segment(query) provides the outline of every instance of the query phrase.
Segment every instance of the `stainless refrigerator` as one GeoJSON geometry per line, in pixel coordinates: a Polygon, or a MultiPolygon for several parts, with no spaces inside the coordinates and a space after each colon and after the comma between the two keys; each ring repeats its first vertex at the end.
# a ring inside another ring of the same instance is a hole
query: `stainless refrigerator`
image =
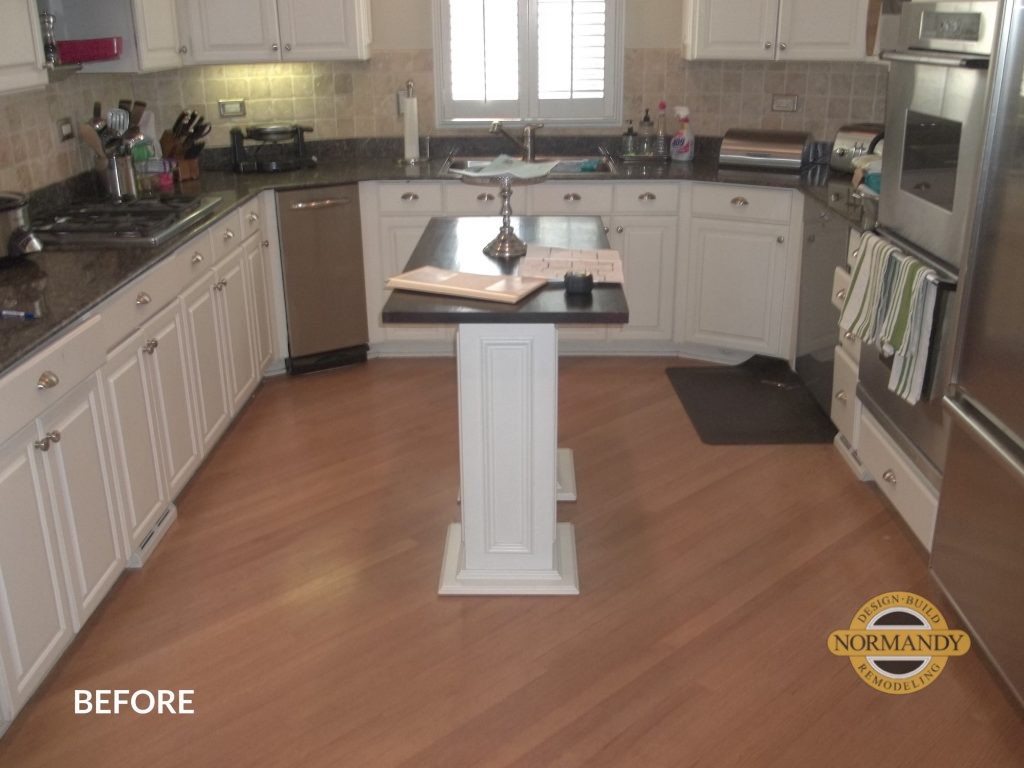
{"type": "Polygon", "coordinates": [[[953,418],[932,557],[933,573],[968,624],[977,646],[983,647],[1018,699],[1024,703],[1024,95],[1024,5],[1018,0],[1003,0],[998,42],[992,63],[990,102],[975,222],[967,260],[952,388],[944,402],[953,418]]]}

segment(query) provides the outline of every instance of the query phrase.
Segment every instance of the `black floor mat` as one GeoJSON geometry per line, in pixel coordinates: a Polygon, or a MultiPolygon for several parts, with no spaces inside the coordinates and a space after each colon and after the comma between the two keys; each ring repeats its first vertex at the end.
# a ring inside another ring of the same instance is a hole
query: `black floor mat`
{"type": "Polygon", "coordinates": [[[817,443],[831,442],[837,430],[809,392],[784,361],[756,356],[738,366],[724,367],[669,368],[666,372],[680,400],[704,443],[716,445],[817,443]]]}

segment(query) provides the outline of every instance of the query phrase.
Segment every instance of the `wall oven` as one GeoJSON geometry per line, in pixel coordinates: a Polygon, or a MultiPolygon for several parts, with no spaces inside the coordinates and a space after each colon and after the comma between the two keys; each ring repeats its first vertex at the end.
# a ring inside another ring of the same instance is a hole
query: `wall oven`
{"type": "Polygon", "coordinates": [[[940,283],[924,390],[921,401],[912,407],[887,389],[892,361],[874,349],[861,356],[859,396],[865,406],[936,487],[941,483],[950,419],[940,402],[950,379],[956,322],[956,290],[972,219],[979,178],[988,96],[988,69],[998,17],[998,0],[976,0],[965,2],[917,2],[903,3],[899,50],[883,52],[882,58],[890,62],[884,153],[877,233],[937,271],[940,283]]]}

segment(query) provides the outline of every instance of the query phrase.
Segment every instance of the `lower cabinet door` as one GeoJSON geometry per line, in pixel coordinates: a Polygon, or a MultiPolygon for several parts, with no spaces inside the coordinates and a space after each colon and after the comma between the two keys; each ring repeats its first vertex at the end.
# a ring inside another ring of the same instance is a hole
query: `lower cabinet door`
{"type": "Polygon", "coordinates": [[[257,381],[256,361],[253,342],[252,307],[244,273],[243,250],[239,248],[215,270],[218,280],[214,287],[216,292],[224,344],[230,412],[235,414],[255,388],[257,381]]]}
{"type": "Polygon", "coordinates": [[[685,341],[728,349],[786,357],[789,351],[781,349],[787,257],[787,228],[775,225],[707,219],[693,219],[689,253],[685,341]]]}
{"type": "Polygon", "coordinates": [[[120,540],[112,478],[102,423],[99,377],[94,375],[82,383],[39,419],[41,439],[50,441],[46,463],[58,526],[62,537],[73,628],[77,632],[119,576],[125,563],[120,540]]]}
{"type": "Polygon", "coordinates": [[[609,237],[612,247],[619,250],[623,263],[624,287],[630,314],[629,323],[622,327],[612,326],[608,329],[609,339],[671,340],[673,332],[675,270],[677,243],[677,218],[665,216],[617,216],[612,219],[609,237]]]}
{"type": "Polygon", "coordinates": [[[265,252],[262,242],[262,236],[258,231],[243,245],[243,251],[247,278],[250,291],[253,310],[252,324],[254,333],[253,344],[258,374],[262,375],[272,357],[271,322],[272,313],[269,296],[265,252]]]}
{"type": "Polygon", "coordinates": [[[218,319],[215,285],[216,277],[212,271],[192,285],[182,296],[182,303],[188,336],[189,364],[195,397],[195,412],[199,438],[204,456],[210,450],[225,430],[230,420],[227,390],[227,380],[223,349],[223,336],[218,319]]]}
{"type": "Polygon", "coordinates": [[[55,663],[73,636],[62,578],[60,552],[50,506],[48,485],[42,463],[43,453],[34,446],[39,436],[33,422],[0,447],[0,565],[0,661],[3,673],[0,680],[0,715],[12,719],[55,663]]]}
{"type": "MultiPolygon", "coordinates": [[[[380,238],[382,253],[384,280],[403,272],[414,249],[429,222],[429,217],[404,217],[400,219],[388,218],[381,219],[380,238]]],[[[453,330],[444,327],[419,324],[389,324],[384,327],[384,334],[387,339],[393,341],[440,341],[453,337],[453,330]]],[[[390,291],[382,287],[381,307],[385,303],[390,291]]]]}

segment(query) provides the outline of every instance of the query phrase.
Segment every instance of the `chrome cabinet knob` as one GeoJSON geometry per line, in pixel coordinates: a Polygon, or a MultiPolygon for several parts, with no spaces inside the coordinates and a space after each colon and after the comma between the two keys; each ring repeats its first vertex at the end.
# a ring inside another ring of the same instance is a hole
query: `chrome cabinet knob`
{"type": "Polygon", "coordinates": [[[846,289],[838,289],[835,294],[836,298],[844,302],[847,296],[847,292],[846,289]]]}
{"type": "Polygon", "coordinates": [[[621,234],[622,233],[624,232],[624,227],[620,225],[616,227],[616,232],[621,234]]]}
{"type": "Polygon", "coordinates": [[[844,404],[848,402],[848,395],[844,390],[840,390],[836,393],[835,398],[836,400],[844,404]]]}
{"type": "Polygon", "coordinates": [[[638,195],[638,200],[643,201],[651,201],[656,200],[656,195],[650,192],[646,192],[638,195]]]}
{"type": "Polygon", "coordinates": [[[56,373],[49,371],[44,371],[40,376],[37,382],[37,390],[44,390],[51,389],[57,386],[60,382],[59,378],[56,373]]]}
{"type": "Polygon", "coordinates": [[[419,194],[412,192],[409,192],[402,194],[400,199],[403,201],[415,201],[420,199],[419,194]]]}
{"type": "Polygon", "coordinates": [[[290,52],[292,49],[292,45],[290,44],[285,44],[284,48],[286,49],[284,50],[290,52]]]}
{"type": "Polygon", "coordinates": [[[577,202],[582,200],[582,196],[577,193],[573,192],[571,193],[567,193],[563,196],[563,200],[569,202],[577,202]]]}
{"type": "Polygon", "coordinates": [[[143,352],[149,355],[153,355],[158,346],[158,340],[154,338],[147,340],[143,347],[143,352]]]}
{"type": "Polygon", "coordinates": [[[783,42],[779,44],[779,49],[783,51],[787,50],[788,46],[787,43],[783,42]]]}
{"type": "Polygon", "coordinates": [[[222,279],[217,282],[213,286],[216,291],[222,292],[227,284],[226,279],[222,279]]]}
{"type": "Polygon", "coordinates": [[[848,330],[844,332],[843,336],[844,340],[851,342],[855,340],[856,336],[853,332],[848,330]]]}
{"type": "Polygon", "coordinates": [[[882,479],[887,483],[891,485],[897,485],[897,478],[895,473],[892,469],[888,469],[882,474],[882,479]]]}
{"type": "Polygon", "coordinates": [[[476,198],[478,201],[485,202],[490,202],[496,200],[495,196],[491,193],[479,193],[476,198]]]}
{"type": "Polygon", "coordinates": [[[191,258],[191,263],[194,265],[200,264],[204,259],[203,254],[197,251],[191,258]]]}
{"type": "Polygon", "coordinates": [[[43,439],[38,440],[33,443],[34,448],[39,451],[46,452],[50,449],[50,441],[48,437],[44,437],[43,439]]]}
{"type": "Polygon", "coordinates": [[[735,197],[730,201],[732,206],[739,208],[745,207],[749,205],[749,201],[745,197],[739,196],[735,197]]]}
{"type": "Polygon", "coordinates": [[[765,41],[764,46],[765,50],[770,50],[773,46],[773,42],[771,41],[765,41]]]}
{"type": "Polygon", "coordinates": [[[777,239],[777,243],[780,244],[784,244],[786,240],[785,236],[778,236],[777,239]]]}
{"type": "Polygon", "coordinates": [[[224,241],[229,241],[235,237],[234,232],[230,229],[226,229],[223,237],[224,241]]]}
{"type": "Polygon", "coordinates": [[[183,45],[179,47],[178,52],[181,55],[186,55],[188,52],[188,47],[184,45],[183,45]]]}
{"type": "Polygon", "coordinates": [[[259,217],[257,213],[251,212],[248,216],[248,221],[251,223],[259,223],[259,217]]]}
{"type": "Polygon", "coordinates": [[[270,241],[266,239],[262,241],[262,245],[265,249],[270,247],[270,241]]]}
{"type": "Polygon", "coordinates": [[[280,50],[280,48],[279,44],[275,42],[271,46],[272,51],[276,52],[280,50]]]}
{"type": "Polygon", "coordinates": [[[138,294],[135,302],[137,306],[144,306],[150,304],[152,300],[151,296],[147,293],[143,291],[138,294]]]}
{"type": "Polygon", "coordinates": [[[603,230],[605,234],[608,234],[610,230],[608,226],[603,226],[603,230]]]}
{"type": "Polygon", "coordinates": [[[60,443],[61,439],[61,433],[57,430],[52,430],[46,434],[45,438],[54,444],[60,443]]]}

